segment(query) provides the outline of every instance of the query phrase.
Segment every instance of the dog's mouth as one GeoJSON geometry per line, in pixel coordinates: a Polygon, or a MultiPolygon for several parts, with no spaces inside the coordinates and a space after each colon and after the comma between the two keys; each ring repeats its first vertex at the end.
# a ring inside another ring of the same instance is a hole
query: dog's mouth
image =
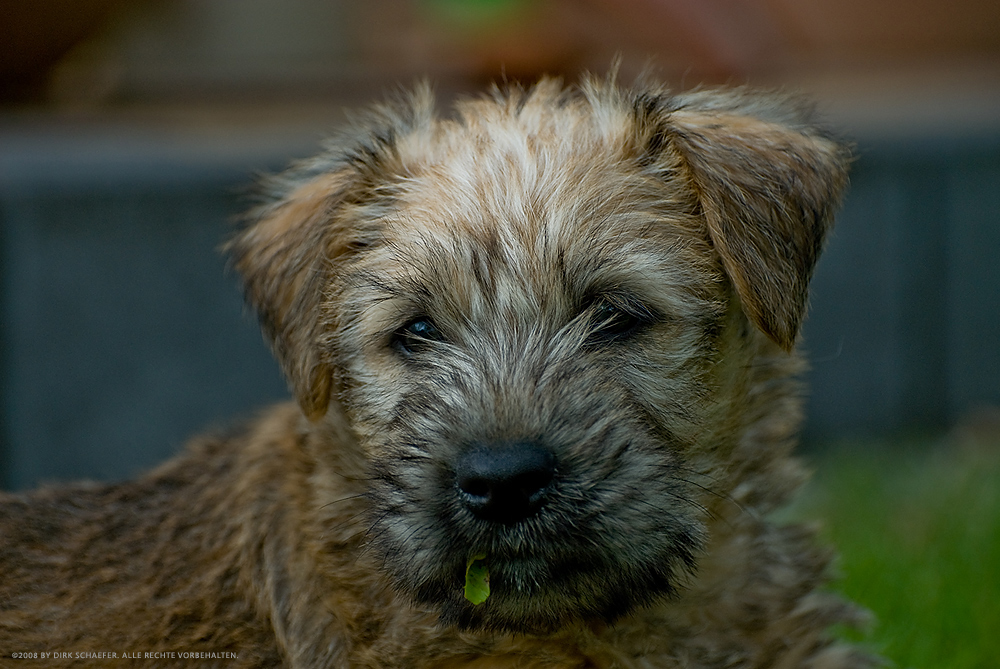
{"type": "Polygon", "coordinates": [[[659,598],[671,596],[678,588],[686,573],[692,569],[695,544],[676,544],[661,555],[643,564],[627,564],[598,557],[594,554],[554,561],[539,556],[514,558],[480,553],[464,563],[464,569],[448,569],[453,578],[431,579],[411,591],[419,603],[432,605],[441,611],[442,622],[464,628],[535,634],[549,633],[573,623],[611,623],[633,610],[659,598]],[[470,584],[469,563],[480,571],[473,570],[472,579],[488,578],[488,590],[481,588],[482,582],[470,584]]]}
{"type": "Polygon", "coordinates": [[[448,458],[374,459],[368,494],[371,504],[369,537],[391,583],[421,605],[439,611],[443,622],[464,628],[523,633],[545,633],[579,623],[611,623],[634,610],[678,591],[692,573],[704,539],[704,524],[695,490],[680,472],[680,461],[662,440],[636,438],[633,429],[626,438],[615,438],[612,425],[594,441],[581,440],[575,447],[553,447],[540,438],[475,444],[448,458]],[[594,458],[594,451],[611,453],[609,458],[594,458]]]}

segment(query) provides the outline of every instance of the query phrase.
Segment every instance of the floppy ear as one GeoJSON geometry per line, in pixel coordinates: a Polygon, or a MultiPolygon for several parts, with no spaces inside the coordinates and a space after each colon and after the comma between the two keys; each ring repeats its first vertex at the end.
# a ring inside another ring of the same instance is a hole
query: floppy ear
{"type": "Polygon", "coordinates": [[[748,318],[786,351],[793,347],[806,307],[808,282],[845,186],[850,159],[849,150],[801,123],[769,122],[724,109],[691,110],[681,109],[670,114],[668,122],[676,149],[681,153],[698,196],[711,238],[748,318]]]}
{"type": "Polygon", "coordinates": [[[326,325],[321,308],[332,262],[348,248],[350,239],[339,211],[352,182],[351,169],[344,168],[337,171],[316,176],[293,190],[279,202],[256,212],[256,219],[226,245],[232,264],[242,277],[247,300],[257,311],[262,328],[306,416],[311,420],[319,420],[328,410],[332,383],[332,367],[320,343],[326,325]]]}

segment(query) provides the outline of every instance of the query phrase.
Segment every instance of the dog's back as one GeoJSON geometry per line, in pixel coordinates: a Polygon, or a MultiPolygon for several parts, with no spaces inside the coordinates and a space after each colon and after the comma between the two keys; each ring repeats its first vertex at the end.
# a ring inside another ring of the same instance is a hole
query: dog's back
{"type": "Polygon", "coordinates": [[[251,584],[255,546],[273,539],[265,536],[278,521],[293,522],[282,508],[288,500],[288,478],[282,470],[291,463],[281,457],[280,448],[258,448],[259,461],[253,462],[253,442],[243,434],[193,441],[186,453],[140,479],[113,485],[80,484],[0,497],[0,651],[8,657],[15,652],[68,653],[73,660],[88,659],[80,654],[180,651],[238,654],[238,661],[225,666],[265,666],[281,664],[268,615],[254,600],[251,584]]]}

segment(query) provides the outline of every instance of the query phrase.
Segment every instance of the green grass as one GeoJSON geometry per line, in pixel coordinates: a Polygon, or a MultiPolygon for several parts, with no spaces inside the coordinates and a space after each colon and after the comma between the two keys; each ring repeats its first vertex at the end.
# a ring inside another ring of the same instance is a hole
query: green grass
{"type": "Polygon", "coordinates": [[[901,669],[983,669],[1000,667],[1000,444],[975,448],[925,442],[840,444],[808,459],[817,473],[794,512],[797,517],[822,520],[825,539],[833,543],[840,553],[835,588],[874,612],[877,622],[868,635],[844,634],[863,640],[901,669]]]}

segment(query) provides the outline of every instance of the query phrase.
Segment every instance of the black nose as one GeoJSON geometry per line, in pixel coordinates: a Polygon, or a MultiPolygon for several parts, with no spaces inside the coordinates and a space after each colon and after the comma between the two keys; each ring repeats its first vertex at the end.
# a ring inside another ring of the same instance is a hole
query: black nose
{"type": "Polygon", "coordinates": [[[462,503],[480,518],[491,521],[512,524],[530,517],[539,509],[554,477],[556,461],[550,451],[533,442],[514,442],[510,443],[476,445],[459,458],[456,468],[456,483],[462,503]]]}

